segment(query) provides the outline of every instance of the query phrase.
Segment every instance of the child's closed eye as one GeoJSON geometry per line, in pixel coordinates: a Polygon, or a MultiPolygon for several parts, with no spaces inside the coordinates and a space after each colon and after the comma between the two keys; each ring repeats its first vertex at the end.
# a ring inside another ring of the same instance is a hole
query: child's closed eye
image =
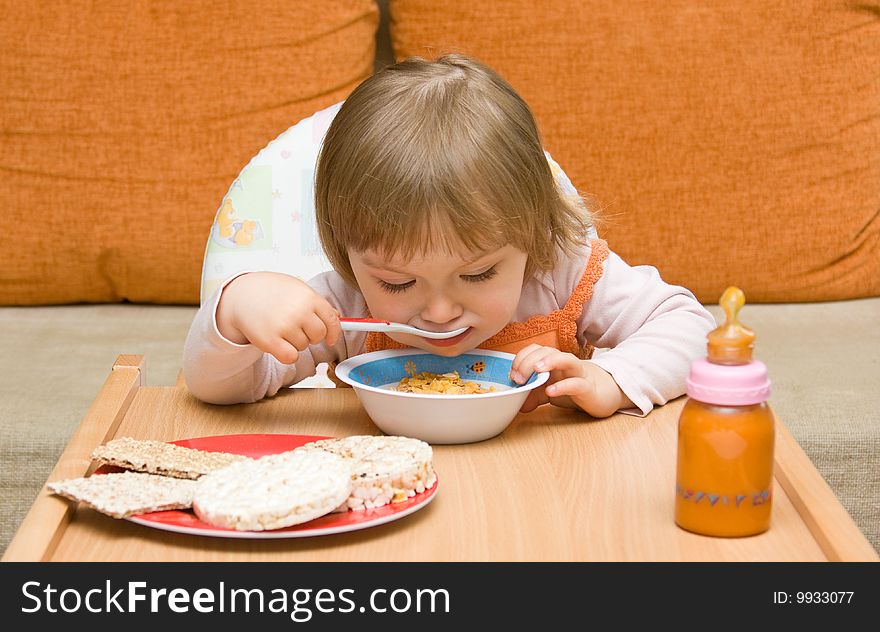
{"type": "Polygon", "coordinates": [[[392,294],[402,292],[409,288],[415,284],[415,279],[404,283],[396,284],[389,283],[383,280],[378,280],[380,287],[385,291],[392,294]]]}
{"type": "Polygon", "coordinates": [[[462,279],[467,282],[479,282],[486,281],[496,276],[498,272],[495,265],[485,271],[475,275],[461,275],[462,279]]]}

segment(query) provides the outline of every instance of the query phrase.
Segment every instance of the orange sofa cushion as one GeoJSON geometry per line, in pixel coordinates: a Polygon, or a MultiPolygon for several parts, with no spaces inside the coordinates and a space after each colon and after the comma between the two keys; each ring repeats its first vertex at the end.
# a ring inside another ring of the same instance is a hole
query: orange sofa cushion
{"type": "Polygon", "coordinates": [[[599,225],[601,235],[631,264],[655,264],[668,281],[688,286],[704,302],[716,302],[726,285],[737,284],[751,301],[812,301],[880,295],[880,10],[865,3],[819,0],[746,0],[730,3],[709,3],[693,0],[610,2],[599,0],[560,0],[553,2],[474,0],[390,0],[392,41],[397,59],[413,55],[432,57],[451,50],[472,55],[500,71],[532,106],[544,135],[545,146],[582,192],[593,195],[604,222],[599,225]]]}
{"type": "Polygon", "coordinates": [[[308,3],[285,0],[257,0],[234,4],[203,0],[173,2],[72,0],[63,2],[0,0],[0,162],[3,229],[0,238],[0,305],[122,301],[168,303],[198,303],[201,266],[211,221],[226,190],[247,161],[272,139],[301,118],[342,99],[372,71],[379,11],[372,0],[308,3]]]}

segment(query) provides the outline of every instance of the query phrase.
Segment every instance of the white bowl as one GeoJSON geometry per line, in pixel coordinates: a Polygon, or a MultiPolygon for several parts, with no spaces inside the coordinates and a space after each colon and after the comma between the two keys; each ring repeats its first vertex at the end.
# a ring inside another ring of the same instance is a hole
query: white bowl
{"type": "Polygon", "coordinates": [[[434,444],[470,443],[491,438],[502,432],[516,416],[530,391],[546,383],[549,377],[547,372],[532,374],[526,384],[518,385],[508,378],[514,354],[477,349],[455,357],[440,356],[416,349],[405,349],[373,352],[348,358],[336,366],[335,372],[338,378],[353,387],[366,411],[376,425],[386,434],[412,437],[434,444]],[[435,373],[458,372],[462,379],[496,388],[495,392],[463,395],[438,395],[400,392],[393,390],[402,378],[424,371],[435,373]]]}

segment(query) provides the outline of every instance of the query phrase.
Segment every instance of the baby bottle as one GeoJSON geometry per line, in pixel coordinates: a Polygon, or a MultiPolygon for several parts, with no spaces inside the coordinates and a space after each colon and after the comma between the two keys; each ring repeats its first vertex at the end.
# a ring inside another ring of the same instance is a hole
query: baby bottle
{"type": "Polygon", "coordinates": [[[736,319],[745,301],[744,294],[738,287],[728,287],[719,301],[725,315],[725,322],[707,335],[708,358],[693,362],[687,382],[688,399],[680,415],[678,435],[675,508],[675,522],[683,529],[704,535],[728,537],[750,536],[769,529],[771,512],[774,440],[774,416],[767,402],[770,392],[770,382],[765,364],[752,358],[755,334],[736,319]]]}

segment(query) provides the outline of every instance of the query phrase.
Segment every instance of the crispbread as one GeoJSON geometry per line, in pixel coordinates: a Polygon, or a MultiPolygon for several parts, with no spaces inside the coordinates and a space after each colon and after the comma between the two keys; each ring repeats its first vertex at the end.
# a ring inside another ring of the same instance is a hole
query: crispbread
{"type": "Polygon", "coordinates": [[[261,531],[281,528],[305,522],[328,513],[345,501],[351,490],[351,476],[350,463],[337,455],[318,450],[308,451],[295,450],[250,461],[235,463],[206,475],[197,481],[193,504],[194,511],[200,519],[212,525],[241,530],[261,531]]]}
{"type": "Polygon", "coordinates": [[[366,509],[379,507],[392,502],[401,502],[432,487],[437,482],[432,463],[432,447],[425,442],[414,438],[395,436],[351,436],[344,438],[319,440],[305,445],[301,449],[319,449],[340,455],[352,461],[352,492],[344,504],[338,507],[337,511],[366,509]]]}
{"type": "Polygon", "coordinates": [[[207,473],[238,461],[251,460],[244,456],[219,452],[211,452],[193,449],[153,440],[138,440],[128,437],[122,437],[111,441],[95,449],[91,455],[94,460],[131,470],[185,479],[197,479],[207,473]]]}
{"type": "Polygon", "coordinates": [[[47,487],[54,493],[75,501],[82,502],[100,512],[116,518],[123,518],[137,514],[174,509],[185,509],[191,507],[196,481],[168,477],[144,473],[124,472],[122,473],[100,474],[84,478],[70,479],[47,484],[47,487]]]}

